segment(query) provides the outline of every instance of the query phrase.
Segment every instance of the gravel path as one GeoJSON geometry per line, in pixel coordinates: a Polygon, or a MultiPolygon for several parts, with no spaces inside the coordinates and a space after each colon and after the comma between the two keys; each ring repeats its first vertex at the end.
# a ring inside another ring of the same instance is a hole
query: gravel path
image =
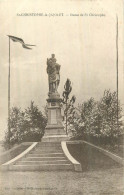
{"type": "Polygon", "coordinates": [[[35,172],[1,172],[0,175],[0,195],[55,195],[123,195],[124,193],[124,187],[123,168],[113,168],[111,169],[82,172],[83,173],[73,172],[69,171],[69,172],[35,172]]]}

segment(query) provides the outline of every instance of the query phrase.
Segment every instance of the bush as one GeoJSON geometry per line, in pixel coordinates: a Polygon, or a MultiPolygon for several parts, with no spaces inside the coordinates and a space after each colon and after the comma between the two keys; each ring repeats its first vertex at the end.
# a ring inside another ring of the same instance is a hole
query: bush
{"type": "Polygon", "coordinates": [[[5,135],[4,143],[4,147],[7,148],[11,146],[11,148],[14,144],[18,144],[24,141],[40,141],[42,137],[44,134],[45,126],[46,128],[47,119],[38,108],[38,107],[34,105],[34,102],[31,102],[30,107],[24,110],[26,111],[21,111],[21,109],[16,107],[13,107],[10,111],[10,133],[7,131],[5,135]]]}
{"type": "Polygon", "coordinates": [[[110,90],[105,90],[103,96],[100,101],[96,101],[92,98],[91,98],[87,101],[86,101],[81,105],[79,107],[80,115],[74,120],[72,129],[74,137],[83,137],[83,139],[88,140],[92,140],[92,142],[109,143],[114,144],[112,143],[116,143],[119,137],[122,133],[123,132],[122,115],[122,110],[120,106],[120,102],[118,102],[118,109],[117,106],[117,96],[116,92],[111,93],[110,90]],[[118,124],[117,121],[117,110],[118,112],[118,124]]]}

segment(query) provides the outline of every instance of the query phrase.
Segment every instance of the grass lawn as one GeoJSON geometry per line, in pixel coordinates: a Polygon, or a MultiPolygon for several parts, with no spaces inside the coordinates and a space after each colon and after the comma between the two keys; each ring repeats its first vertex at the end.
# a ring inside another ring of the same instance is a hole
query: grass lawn
{"type": "Polygon", "coordinates": [[[38,172],[4,172],[0,173],[0,195],[123,195],[124,193],[123,173],[123,169],[121,168],[114,168],[112,169],[103,170],[95,171],[97,170],[92,171],[84,172],[61,171],[57,171],[45,172],[46,171],[38,172]]]}
{"type": "Polygon", "coordinates": [[[81,143],[83,144],[68,144],[68,148],[72,156],[80,162],[82,166],[83,171],[101,170],[104,170],[112,168],[118,168],[123,166],[113,160],[107,156],[100,152],[96,149],[90,146],[85,143],[81,143]]]}
{"type": "Polygon", "coordinates": [[[113,153],[114,153],[119,156],[123,158],[124,158],[124,145],[118,145],[120,146],[116,145],[113,146],[109,145],[103,145],[99,147],[103,147],[101,148],[105,149],[113,153]]]}
{"type": "Polygon", "coordinates": [[[20,145],[19,147],[15,147],[15,149],[13,148],[12,152],[11,149],[9,153],[9,150],[5,152],[8,152],[6,153],[2,156],[0,156],[0,164],[2,164],[12,159],[21,153],[28,148],[31,144],[27,145],[20,145]]]}

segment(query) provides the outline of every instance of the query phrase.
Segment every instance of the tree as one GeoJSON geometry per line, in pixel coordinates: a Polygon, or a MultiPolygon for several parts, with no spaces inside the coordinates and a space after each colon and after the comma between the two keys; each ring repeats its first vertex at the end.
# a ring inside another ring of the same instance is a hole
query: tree
{"type": "Polygon", "coordinates": [[[4,144],[5,148],[9,148],[9,144],[12,146],[13,145],[20,142],[21,131],[22,127],[21,129],[23,118],[24,118],[24,114],[21,110],[21,109],[17,107],[13,107],[10,111],[10,134],[7,130],[5,134],[5,139],[4,144]],[[10,144],[9,142],[9,137],[10,138],[10,144]]]}
{"type": "Polygon", "coordinates": [[[25,109],[25,125],[26,129],[25,127],[26,138],[28,135],[28,139],[30,136],[30,139],[34,140],[38,138],[38,136],[41,140],[41,138],[44,134],[44,132],[47,120],[44,115],[43,115],[41,111],[39,111],[38,107],[34,105],[34,103],[32,100],[29,108],[25,109]]]}
{"type": "Polygon", "coordinates": [[[21,109],[16,107],[12,108],[10,112],[10,135],[7,130],[5,137],[4,145],[7,147],[9,143],[9,135],[10,137],[10,143],[12,147],[15,144],[22,143],[20,142],[27,141],[40,141],[41,138],[44,134],[45,127],[47,122],[47,118],[43,115],[41,111],[39,111],[38,107],[33,104],[35,103],[31,101],[31,103],[29,107],[23,111],[21,111],[21,109]]]}
{"type": "Polygon", "coordinates": [[[115,92],[111,93],[110,90],[105,90],[102,98],[99,103],[99,108],[101,115],[102,120],[101,129],[102,136],[105,136],[110,137],[111,141],[112,144],[114,140],[114,139],[118,137],[119,137],[120,133],[121,135],[122,129],[122,119],[121,121],[122,115],[122,109],[120,105],[120,102],[118,102],[118,109],[117,106],[117,93],[115,92]],[[117,116],[117,111],[118,113],[118,118],[117,116]],[[118,122],[117,120],[118,119],[118,122]]]}
{"type": "Polygon", "coordinates": [[[67,79],[65,84],[64,86],[64,90],[62,96],[63,96],[63,100],[62,101],[64,110],[65,122],[66,130],[66,134],[68,134],[68,129],[67,131],[68,124],[72,124],[72,121],[74,117],[75,111],[74,104],[76,99],[75,96],[72,96],[70,100],[69,96],[72,90],[71,81],[68,79],[67,79]]]}
{"type": "Polygon", "coordinates": [[[97,114],[97,102],[92,98],[88,99],[90,100],[84,102],[81,107],[81,123],[83,124],[82,129],[82,135],[86,134],[89,135],[94,135],[96,126],[95,127],[95,122],[97,114]]]}
{"type": "Polygon", "coordinates": [[[75,134],[76,136],[83,137],[83,138],[88,136],[89,137],[95,138],[95,140],[104,142],[108,142],[112,144],[116,141],[118,140],[119,136],[122,132],[123,127],[122,120],[122,113],[121,115],[122,110],[120,106],[120,102],[118,102],[118,116],[119,120],[117,124],[117,93],[115,92],[110,92],[110,90],[105,90],[103,96],[100,100],[101,101],[96,101],[92,98],[91,98],[80,105],[79,106],[80,116],[76,117],[78,118],[74,120],[74,124],[73,125],[75,128],[76,133],[75,134]],[[77,136],[76,134],[77,132],[77,136]]]}

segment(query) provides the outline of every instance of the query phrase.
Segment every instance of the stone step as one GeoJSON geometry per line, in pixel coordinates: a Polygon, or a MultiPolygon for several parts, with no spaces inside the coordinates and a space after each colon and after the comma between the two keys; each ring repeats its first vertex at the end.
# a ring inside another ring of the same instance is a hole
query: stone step
{"type": "Polygon", "coordinates": [[[71,164],[46,164],[42,165],[14,165],[9,167],[9,170],[12,171],[47,171],[64,170],[62,171],[66,170],[64,171],[69,170],[73,170],[73,165],[71,164]]]}
{"type": "Polygon", "coordinates": [[[50,145],[46,145],[42,144],[43,145],[38,145],[37,148],[45,148],[54,147],[52,148],[56,147],[54,148],[59,147],[61,148],[61,144],[57,145],[59,144],[55,145],[56,144],[52,145],[54,144],[50,145]]]}
{"type": "Polygon", "coordinates": [[[55,147],[57,148],[51,147],[47,147],[49,148],[36,148],[32,151],[47,151],[45,152],[50,151],[62,151],[62,148],[60,147],[55,147]]]}
{"type": "Polygon", "coordinates": [[[61,149],[61,146],[38,146],[33,150],[40,150],[45,149],[43,150],[55,149],[56,150],[57,149],[61,149]]]}
{"type": "Polygon", "coordinates": [[[54,149],[56,148],[52,149],[54,148],[49,148],[45,150],[46,149],[42,149],[36,148],[38,149],[31,151],[33,152],[37,152],[41,153],[42,152],[47,152],[48,153],[61,151],[62,153],[62,149],[60,148],[58,148],[54,149]]]}
{"type": "Polygon", "coordinates": [[[37,147],[52,147],[61,146],[61,143],[49,142],[42,142],[42,144],[38,144],[37,147]]]}
{"type": "Polygon", "coordinates": [[[14,164],[23,165],[36,165],[49,164],[70,164],[68,160],[51,160],[49,161],[19,161],[16,163],[14,164]]]}
{"type": "Polygon", "coordinates": [[[60,156],[64,157],[64,154],[62,153],[37,153],[39,154],[34,153],[33,154],[29,154],[28,157],[47,157],[45,156],[50,157],[55,157],[58,156],[56,157],[60,156]]]}
{"type": "Polygon", "coordinates": [[[29,153],[32,154],[36,154],[49,153],[62,153],[63,152],[61,148],[61,150],[54,150],[50,149],[52,150],[48,149],[50,150],[35,150],[34,152],[34,150],[29,153]]]}
{"type": "Polygon", "coordinates": [[[59,142],[39,142],[37,147],[48,146],[61,146],[61,143],[59,142]]]}
{"type": "Polygon", "coordinates": [[[45,161],[48,160],[46,161],[57,160],[67,159],[64,157],[25,157],[27,158],[23,158],[19,161],[45,161]]]}
{"type": "Polygon", "coordinates": [[[41,139],[43,144],[43,142],[53,142],[55,143],[58,142],[62,143],[60,142],[62,141],[67,141],[68,140],[68,136],[66,135],[54,135],[50,134],[52,135],[48,134],[50,135],[46,135],[41,139]]]}

